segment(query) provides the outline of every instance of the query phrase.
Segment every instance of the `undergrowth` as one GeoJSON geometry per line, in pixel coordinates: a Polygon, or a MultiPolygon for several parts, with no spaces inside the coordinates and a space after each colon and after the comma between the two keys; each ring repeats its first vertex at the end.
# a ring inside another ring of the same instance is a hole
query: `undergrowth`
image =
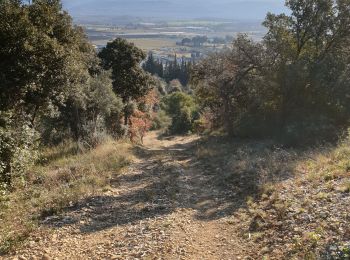
{"type": "Polygon", "coordinates": [[[301,147],[285,147],[273,141],[245,140],[241,139],[229,140],[219,136],[209,138],[198,145],[195,154],[201,161],[212,177],[211,182],[217,185],[219,189],[225,189],[233,194],[232,202],[237,206],[228,221],[235,224],[236,235],[242,238],[252,259],[350,259],[350,228],[349,224],[350,216],[348,212],[350,204],[350,138],[345,139],[337,145],[332,144],[309,148],[301,147]]]}
{"type": "Polygon", "coordinates": [[[100,192],[109,186],[111,178],[119,172],[122,168],[130,163],[131,159],[130,144],[110,140],[90,151],[81,152],[80,147],[75,143],[68,143],[52,148],[46,148],[41,151],[41,157],[37,164],[28,171],[25,176],[14,180],[13,187],[11,191],[0,190],[0,254],[5,254],[9,252],[28,237],[32,231],[36,229],[42,220],[51,215],[59,214],[68,206],[72,206],[79,200],[87,196],[100,192]]]}

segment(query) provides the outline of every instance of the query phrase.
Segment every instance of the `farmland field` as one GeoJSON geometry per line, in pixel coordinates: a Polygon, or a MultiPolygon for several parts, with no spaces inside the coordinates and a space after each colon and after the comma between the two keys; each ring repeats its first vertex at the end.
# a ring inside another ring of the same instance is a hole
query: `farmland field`
{"type": "Polygon", "coordinates": [[[136,39],[130,38],[132,39],[128,39],[128,41],[132,42],[138,47],[146,51],[148,51],[156,49],[160,49],[166,47],[171,48],[169,47],[174,47],[176,46],[176,42],[174,39],[158,38],[154,39],[144,38],[134,38],[136,39]]]}
{"type": "Polygon", "coordinates": [[[231,40],[226,40],[235,37],[239,32],[244,32],[252,38],[258,40],[262,39],[263,30],[260,23],[253,22],[218,20],[183,20],[161,21],[147,20],[141,21],[136,20],[126,24],[115,23],[107,24],[81,24],[85,29],[89,39],[99,50],[105,46],[110,41],[119,37],[133,43],[138,47],[146,52],[153,52],[156,58],[165,61],[170,60],[174,60],[175,57],[192,61],[200,59],[210,53],[218,51],[231,45],[231,40]],[[201,46],[182,45],[176,43],[181,43],[184,38],[192,39],[198,36],[207,37],[209,41],[201,46]],[[224,42],[223,44],[210,42],[216,38],[221,38],[224,42]]]}
{"type": "MultiPolygon", "coordinates": [[[[144,50],[145,51],[149,51],[164,48],[171,48],[176,46],[176,39],[164,38],[129,38],[126,40],[133,43],[138,47],[144,50]]],[[[97,40],[92,42],[94,43],[92,44],[99,45],[104,45],[109,41],[105,40],[97,40]]]]}

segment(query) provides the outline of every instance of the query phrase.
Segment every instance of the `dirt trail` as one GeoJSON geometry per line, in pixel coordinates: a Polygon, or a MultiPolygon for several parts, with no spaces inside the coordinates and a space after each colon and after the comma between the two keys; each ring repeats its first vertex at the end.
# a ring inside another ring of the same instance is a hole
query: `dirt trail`
{"type": "Polygon", "coordinates": [[[194,155],[199,137],[177,137],[166,139],[159,139],[156,133],[150,133],[145,139],[144,147],[134,148],[137,160],[121,174],[114,178],[110,190],[99,196],[90,197],[71,207],[62,216],[46,218],[40,230],[12,259],[211,259],[240,259],[244,251],[235,235],[231,221],[232,203],[230,195],[223,189],[221,190],[211,182],[211,170],[204,168],[194,155]]]}

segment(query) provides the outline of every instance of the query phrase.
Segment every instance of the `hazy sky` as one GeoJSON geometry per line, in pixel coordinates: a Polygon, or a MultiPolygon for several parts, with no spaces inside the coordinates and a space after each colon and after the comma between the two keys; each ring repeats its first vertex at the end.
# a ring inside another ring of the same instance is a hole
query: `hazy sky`
{"type": "Polygon", "coordinates": [[[63,0],[64,8],[68,10],[74,16],[89,16],[93,15],[104,16],[115,16],[126,15],[142,17],[176,18],[180,19],[185,18],[202,18],[206,17],[217,18],[242,19],[263,19],[268,11],[276,13],[280,13],[285,11],[284,4],[284,0],[63,0]]]}

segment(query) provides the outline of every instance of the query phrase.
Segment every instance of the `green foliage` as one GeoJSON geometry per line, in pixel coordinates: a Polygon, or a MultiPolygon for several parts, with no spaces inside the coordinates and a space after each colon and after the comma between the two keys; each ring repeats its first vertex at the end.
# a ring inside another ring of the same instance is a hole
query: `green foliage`
{"type": "Polygon", "coordinates": [[[122,110],[122,103],[121,99],[117,97],[113,91],[112,85],[112,81],[110,77],[110,73],[108,72],[102,71],[100,74],[92,78],[90,84],[90,88],[87,94],[89,95],[87,100],[88,110],[92,111],[93,114],[100,113],[101,115],[108,116],[112,113],[115,113],[122,110]]]}
{"type": "Polygon", "coordinates": [[[189,83],[192,64],[191,62],[186,62],[183,58],[179,64],[176,54],[173,61],[167,62],[164,65],[162,61],[156,60],[155,59],[152,52],[150,52],[146,61],[142,66],[144,70],[152,74],[152,75],[156,75],[163,79],[167,82],[171,82],[171,81],[176,79],[180,81],[183,86],[185,86],[189,83]]]}
{"type": "Polygon", "coordinates": [[[71,93],[67,100],[63,105],[59,106],[57,114],[45,117],[42,121],[43,137],[45,143],[52,143],[56,144],[70,138],[81,141],[87,147],[94,147],[103,141],[106,135],[109,134],[116,137],[119,136],[119,131],[123,106],[121,99],[117,97],[113,91],[109,72],[102,71],[90,78],[88,83],[80,88],[78,92],[71,93]]]}
{"type": "MultiPolygon", "coordinates": [[[[186,38],[182,39],[181,43],[179,43],[180,45],[185,46],[190,46],[199,47],[203,45],[204,43],[208,42],[208,40],[207,36],[196,36],[192,38],[186,38]]],[[[215,43],[219,43],[220,39],[219,37],[215,37],[214,42],[215,43]]],[[[225,39],[221,39],[224,41],[220,43],[225,43],[225,39]]]]}
{"type": "Polygon", "coordinates": [[[23,5],[18,1],[5,1],[1,3],[0,14],[0,77],[1,81],[0,90],[0,110],[6,110],[11,109],[15,106],[25,109],[26,113],[31,115],[32,122],[37,117],[39,113],[47,108],[50,103],[59,104],[64,100],[69,89],[73,88],[87,80],[88,76],[87,65],[89,58],[93,51],[80,28],[73,26],[71,18],[62,11],[60,1],[36,1],[30,5],[23,5]]]}
{"type": "Polygon", "coordinates": [[[109,42],[105,48],[98,54],[101,59],[103,68],[108,70],[112,70],[113,87],[116,94],[123,98],[124,102],[137,99],[147,94],[152,87],[150,78],[148,74],[144,73],[140,65],[141,61],[145,59],[146,57],[145,53],[131,43],[128,43],[125,39],[117,38],[113,42],[109,42]]]}
{"type": "Polygon", "coordinates": [[[166,86],[167,86],[166,82],[161,79],[162,78],[154,77],[155,88],[157,92],[160,96],[163,96],[167,94],[166,86]]]}
{"type": "Polygon", "coordinates": [[[146,57],[145,53],[140,49],[125,40],[126,39],[117,38],[113,42],[109,42],[105,48],[98,54],[101,59],[101,64],[104,69],[112,71],[113,87],[115,94],[122,98],[124,105],[124,124],[126,127],[129,123],[129,119],[132,114],[130,111],[130,102],[134,102],[148,94],[154,86],[154,82],[151,76],[141,68],[140,64],[146,57]]]}
{"type": "Polygon", "coordinates": [[[156,116],[153,120],[153,124],[151,129],[154,130],[163,130],[169,128],[172,122],[172,120],[167,114],[164,110],[160,110],[156,115],[156,116]]]}
{"type": "MultiPolygon", "coordinates": [[[[26,121],[19,118],[14,118],[12,113],[0,112],[0,182],[7,186],[11,185],[11,180],[15,177],[23,177],[25,170],[32,166],[38,156],[35,150],[37,147],[37,132],[29,126],[26,121]]],[[[3,189],[5,186],[2,186],[3,189]]]]}
{"type": "Polygon", "coordinates": [[[264,23],[268,30],[263,42],[257,43],[244,36],[240,36],[233,42],[233,49],[212,55],[195,67],[192,79],[197,97],[201,108],[210,109],[216,116],[216,121],[220,122],[230,134],[252,136],[282,135],[291,144],[317,138],[333,138],[336,129],[342,130],[346,127],[350,119],[349,92],[349,67],[350,57],[348,49],[350,41],[350,3],[346,1],[324,0],[303,1],[299,0],[290,0],[285,3],[291,10],[291,15],[280,15],[268,14],[264,23]]]}
{"type": "Polygon", "coordinates": [[[81,123],[83,131],[79,134],[80,140],[84,140],[90,147],[95,147],[103,142],[108,134],[114,136],[118,136],[118,129],[114,127],[119,127],[121,120],[123,106],[122,101],[113,91],[112,84],[110,77],[110,73],[103,71],[101,73],[91,79],[85,94],[86,99],[84,103],[84,109],[81,116],[81,123]],[[113,127],[113,121],[115,125],[113,127]]]}
{"type": "Polygon", "coordinates": [[[155,60],[152,52],[150,52],[146,61],[142,66],[144,70],[152,74],[152,75],[156,75],[162,78],[163,76],[163,66],[162,62],[158,61],[155,60]]]}
{"type": "Polygon", "coordinates": [[[172,118],[172,123],[169,129],[172,133],[181,134],[187,133],[192,130],[192,124],[198,117],[197,107],[195,103],[193,98],[189,95],[182,92],[176,92],[164,97],[162,101],[162,107],[165,112],[172,118]]]}
{"type": "Polygon", "coordinates": [[[174,60],[166,63],[164,66],[163,78],[168,82],[171,82],[172,80],[176,80],[176,79],[180,81],[181,85],[185,86],[189,83],[190,77],[190,73],[192,65],[192,63],[191,62],[187,62],[183,59],[182,59],[180,64],[179,65],[177,57],[175,54],[174,60]]]}
{"type": "Polygon", "coordinates": [[[102,142],[108,134],[119,137],[123,105],[121,99],[114,93],[110,73],[102,70],[99,66],[99,60],[92,46],[88,41],[82,29],[74,25],[71,18],[62,8],[60,1],[39,0],[29,4],[21,1],[0,1],[0,111],[12,111],[8,114],[1,113],[1,169],[0,174],[3,181],[10,182],[13,176],[20,176],[32,163],[37,141],[45,145],[57,144],[67,139],[74,139],[81,142],[84,147],[93,147],[102,142]]]}
{"type": "MultiPolygon", "coordinates": [[[[251,113],[262,112],[256,110],[262,106],[266,106],[269,104],[261,104],[262,100],[262,95],[267,95],[269,94],[265,89],[267,83],[263,79],[263,75],[259,69],[264,66],[264,51],[262,45],[254,42],[241,34],[235,41],[232,50],[225,51],[221,53],[211,55],[195,67],[192,76],[192,81],[195,91],[195,95],[199,104],[203,110],[208,109],[217,117],[214,119],[222,124],[230,134],[236,134],[238,126],[243,127],[243,121],[248,119],[251,113]]],[[[258,115],[263,117],[263,114],[258,115]]]]}

